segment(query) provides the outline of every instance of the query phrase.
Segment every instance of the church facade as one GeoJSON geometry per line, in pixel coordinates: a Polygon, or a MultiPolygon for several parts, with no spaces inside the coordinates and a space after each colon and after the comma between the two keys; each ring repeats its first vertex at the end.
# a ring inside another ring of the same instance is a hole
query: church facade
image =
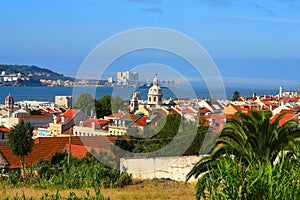
{"type": "Polygon", "coordinates": [[[146,113],[148,112],[143,112],[149,110],[151,108],[159,108],[162,106],[172,106],[176,104],[171,100],[169,100],[165,102],[163,100],[163,94],[162,90],[159,85],[159,81],[157,75],[158,74],[156,74],[153,80],[153,85],[149,88],[148,92],[147,99],[146,101],[141,100],[140,97],[140,92],[134,92],[131,99],[129,103],[129,112],[132,113],[136,113],[140,111],[146,115],[148,114],[146,113]]]}

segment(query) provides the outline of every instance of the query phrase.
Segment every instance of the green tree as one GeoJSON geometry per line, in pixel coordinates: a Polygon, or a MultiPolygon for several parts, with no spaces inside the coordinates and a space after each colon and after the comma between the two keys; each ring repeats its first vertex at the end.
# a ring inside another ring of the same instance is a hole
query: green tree
{"type": "Polygon", "coordinates": [[[237,91],[236,90],[233,94],[232,101],[237,101],[240,97],[240,93],[237,91]]]}
{"type": "Polygon", "coordinates": [[[111,101],[111,107],[112,113],[115,113],[119,111],[119,110],[123,110],[123,111],[127,110],[127,109],[123,102],[122,98],[121,98],[118,96],[112,96],[111,101]]]}
{"type": "Polygon", "coordinates": [[[91,114],[91,111],[94,111],[95,107],[95,100],[92,96],[92,95],[88,93],[84,93],[80,95],[77,99],[74,105],[74,106],[75,109],[79,109],[83,111],[87,116],[91,114]]]}
{"type": "Polygon", "coordinates": [[[231,158],[233,155],[238,163],[246,168],[251,167],[258,169],[266,170],[273,166],[275,160],[279,154],[283,153],[283,150],[290,149],[291,152],[290,144],[300,133],[297,122],[293,120],[287,121],[283,126],[279,126],[279,122],[283,115],[279,117],[272,122],[271,119],[272,113],[266,113],[252,110],[248,114],[242,113],[237,113],[233,118],[229,119],[223,129],[215,147],[211,151],[209,156],[203,157],[193,168],[189,173],[187,177],[188,181],[193,175],[196,179],[200,176],[198,184],[197,196],[200,200],[201,194],[204,198],[206,189],[203,182],[206,178],[214,176],[214,177],[221,173],[217,163],[224,158],[224,154],[231,158]]]}
{"type": "Polygon", "coordinates": [[[111,96],[107,95],[106,95],[101,98],[102,99],[97,99],[95,103],[95,107],[97,118],[103,118],[105,116],[112,114],[112,108],[111,103],[112,99],[111,96]]]}
{"type": "Polygon", "coordinates": [[[9,145],[13,154],[20,157],[20,162],[23,169],[24,167],[24,156],[28,156],[28,155],[32,150],[32,149],[34,142],[32,138],[33,137],[33,133],[34,127],[29,123],[25,123],[22,119],[19,124],[17,124],[11,128],[11,129],[8,133],[8,137],[9,145]]]}
{"type": "Polygon", "coordinates": [[[103,118],[103,117],[119,111],[120,110],[126,110],[126,106],[124,106],[123,100],[118,96],[112,96],[106,95],[101,98],[102,99],[97,99],[95,102],[95,107],[97,118],[103,118]]]}
{"type": "MultiPolygon", "coordinates": [[[[209,128],[209,126],[205,126],[206,119],[202,118],[199,120],[199,124],[197,129],[197,133],[193,140],[193,141],[188,149],[186,150],[185,155],[199,155],[202,144],[206,135],[207,135],[209,128]]],[[[207,143],[206,145],[208,145],[207,143]]]]}
{"type": "Polygon", "coordinates": [[[59,152],[55,153],[51,160],[51,165],[53,166],[61,163],[61,161],[65,159],[68,155],[66,152],[59,152]]]}

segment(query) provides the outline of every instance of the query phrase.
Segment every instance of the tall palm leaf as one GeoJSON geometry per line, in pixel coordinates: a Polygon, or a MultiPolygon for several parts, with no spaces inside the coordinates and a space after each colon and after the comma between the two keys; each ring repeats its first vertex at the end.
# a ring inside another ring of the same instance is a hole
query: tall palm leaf
{"type": "Polygon", "coordinates": [[[199,176],[199,182],[203,181],[204,178],[211,173],[217,173],[214,167],[219,158],[226,154],[235,156],[239,163],[246,167],[250,165],[263,166],[273,165],[274,162],[278,154],[289,147],[289,142],[300,135],[299,127],[297,122],[293,120],[287,121],[283,126],[279,126],[279,121],[282,119],[283,115],[281,115],[272,122],[271,118],[273,114],[269,112],[267,113],[252,110],[248,113],[238,113],[230,119],[229,119],[224,127],[215,147],[211,151],[209,156],[203,157],[192,169],[187,176],[187,181],[193,176],[197,179],[199,176]]]}

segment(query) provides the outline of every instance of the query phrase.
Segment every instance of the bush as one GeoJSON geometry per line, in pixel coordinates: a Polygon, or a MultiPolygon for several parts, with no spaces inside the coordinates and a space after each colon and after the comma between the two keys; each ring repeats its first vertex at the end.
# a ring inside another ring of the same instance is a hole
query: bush
{"type": "Polygon", "coordinates": [[[219,158],[214,167],[210,168],[210,170],[215,170],[215,173],[209,173],[207,177],[203,179],[199,178],[197,185],[197,199],[203,198],[214,199],[267,199],[300,199],[300,183],[299,176],[300,174],[298,168],[291,163],[290,160],[284,160],[277,165],[270,165],[266,168],[250,165],[246,168],[237,161],[237,159],[228,157],[219,158]]]}
{"type": "Polygon", "coordinates": [[[0,185],[10,185],[15,187],[26,186],[30,186],[35,188],[66,189],[72,189],[91,188],[89,187],[98,188],[107,188],[124,187],[132,182],[131,176],[125,173],[120,173],[118,170],[109,168],[97,160],[92,158],[89,156],[82,159],[78,159],[74,157],[70,157],[71,165],[68,171],[67,165],[67,157],[62,160],[59,166],[56,162],[56,165],[51,165],[50,162],[44,159],[39,160],[34,166],[25,169],[24,174],[27,174],[21,178],[19,170],[14,171],[12,170],[6,178],[0,180],[0,185]],[[37,171],[39,176],[36,176],[35,171],[37,171]]]}
{"type": "Polygon", "coordinates": [[[52,167],[54,165],[60,164],[60,162],[64,160],[67,156],[67,153],[63,152],[58,152],[52,157],[51,162],[52,167]]]}

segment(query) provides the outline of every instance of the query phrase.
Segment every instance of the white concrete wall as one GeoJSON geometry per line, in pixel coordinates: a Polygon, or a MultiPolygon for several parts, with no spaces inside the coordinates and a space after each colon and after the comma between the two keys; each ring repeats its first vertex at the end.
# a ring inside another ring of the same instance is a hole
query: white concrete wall
{"type": "MultiPolygon", "coordinates": [[[[120,170],[125,171],[130,174],[132,174],[133,178],[145,179],[162,178],[168,178],[177,181],[185,181],[187,175],[195,164],[200,160],[201,156],[179,156],[177,157],[166,157],[144,158],[122,158],[120,162],[120,170]]],[[[196,181],[192,177],[189,181],[196,181]]]]}
{"type": "Polygon", "coordinates": [[[76,136],[82,136],[85,135],[86,137],[88,133],[91,137],[92,135],[95,136],[102,136],[109,135],[108,131],[105,131],[97,129],[94,130],[93,128],[77,126],[74,126],[73,129],[73,134],[76,136]]]}

